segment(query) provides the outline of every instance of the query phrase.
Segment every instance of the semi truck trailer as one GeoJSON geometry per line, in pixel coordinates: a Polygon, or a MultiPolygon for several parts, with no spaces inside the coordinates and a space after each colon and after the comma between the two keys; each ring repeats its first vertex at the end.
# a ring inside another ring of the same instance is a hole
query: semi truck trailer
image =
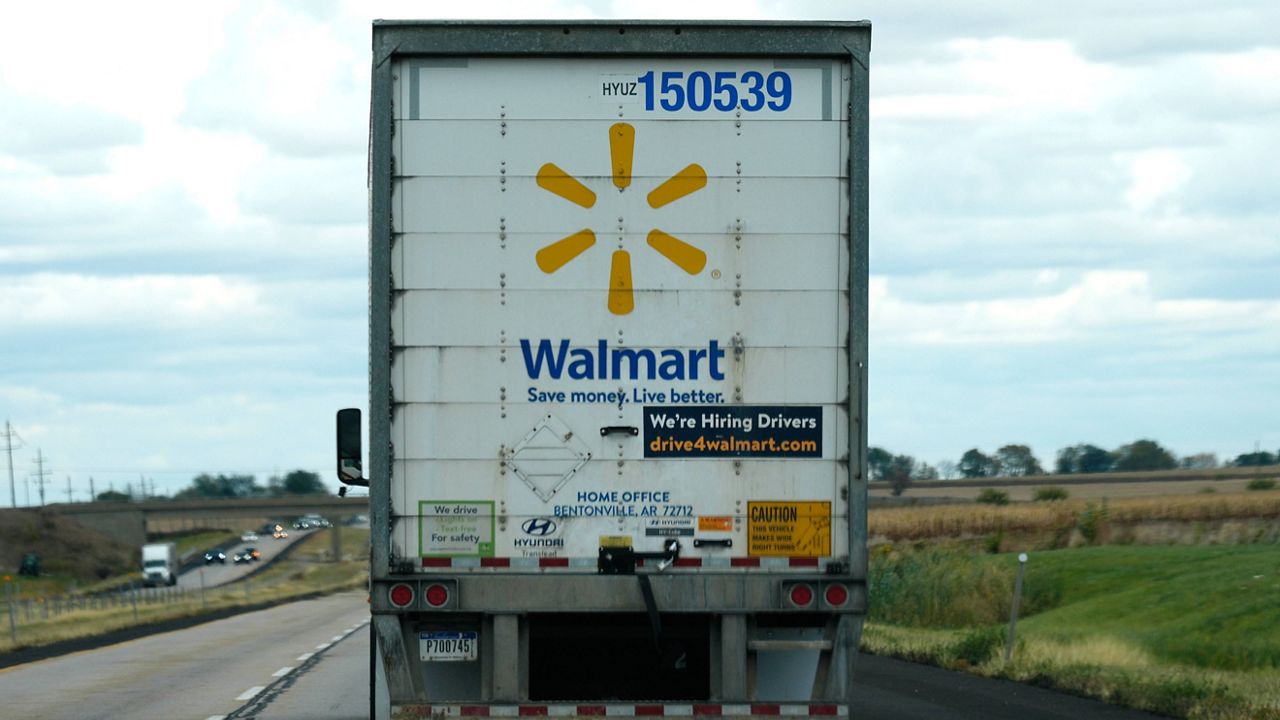
{"type": "Polygon", "coordinates": [[[376,671],[386,712],[408,716],[511,714],[848,714],[856,652],[866,609],[867,154],[869,22],[378,22],[374,23],[369,152],[369,373],[367,475],[360,409],[338,411],[338,474],[343,483],[369,486],[372,541],[370,595],[376,671]]]}

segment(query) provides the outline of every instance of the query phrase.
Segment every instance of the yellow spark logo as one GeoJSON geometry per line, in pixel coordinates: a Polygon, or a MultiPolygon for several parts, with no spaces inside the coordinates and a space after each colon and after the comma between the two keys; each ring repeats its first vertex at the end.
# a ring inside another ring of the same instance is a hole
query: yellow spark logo
{"type": "MultiPolygon", "coordinates": [[[[536,180],[539,187],[588,210],[596,204],[597,196],[591,189],[553,163],[546,163],[539,169],[536,180]]],[[[536,255],[537,266],[545,273],[553,273],[596,244],[596,234],[591,228],[585,228],[540,249],[536,255]]],[[[700,273],[706,265],[706,252],[654,227],[648,234],[647,244],[691,276],[700,273]]],[[[705,171],[699,164],[690,164],[649,192],[646,200],[651,208],[661,208],[706,186],[708,178],[705,171]]],[[[609,128],[609,137],[613,184],[621,191],[630,186],[635,136],[634,127],[627,123],[616,123],[609,128]]],[[[613,253],[609,282],[608,308],[614,315],[629,314],[634,308],[630,253],[620,249],[613,253]]]]}

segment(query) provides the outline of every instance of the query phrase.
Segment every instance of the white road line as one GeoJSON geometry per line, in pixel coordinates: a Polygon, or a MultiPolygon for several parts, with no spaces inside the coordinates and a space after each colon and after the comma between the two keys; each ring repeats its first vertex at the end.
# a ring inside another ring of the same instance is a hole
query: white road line
{"type": "Polygon", "coordinates": [[[324,650],[328,648],[332,643],[321,643],[314,648],[317,650],[324,650]]]}
{"type": "Polygon", "coordinates": [[[330,642],[337,642],[343,639],[345,637],[342,635],[338,635],[331,638],[330,642]]]}
{"type": "Polygon", "coordinates": [[[309,652],[301,655],[296,658],[297,661],[305,661],[310,658],[315,654],[310,652],[309,652]]]}
{"type": "Polygon", "coordinates": [[[294,669],[292,666],[284,666],[271,675],[277,678],[286,675],[294,669]]]}
{"type": "Polygon", "coordinates": [[[238,700],[243,701],[251,699],[260,693],[265,689],[265,686],[255,686],[250,688],[236,698],[238,700]]]}
{"type": "Polygon", "coordinates": [[[224,720],[226,716],[224,715],[214,715],[216,716],[211,716],[205,720],[224,720]]]}

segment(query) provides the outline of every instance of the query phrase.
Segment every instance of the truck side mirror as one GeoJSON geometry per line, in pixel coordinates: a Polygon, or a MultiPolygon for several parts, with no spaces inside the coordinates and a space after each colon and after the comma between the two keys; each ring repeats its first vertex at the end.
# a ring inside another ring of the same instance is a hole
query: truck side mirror
{"type": "Polygon", "coordinates": [[[362,476],[362,433],[361,410],[353,408],[338,410],[336,439],[337,451],[337,468],[338,480],[347,485],[369,486],[368,480],[362,476]]]}

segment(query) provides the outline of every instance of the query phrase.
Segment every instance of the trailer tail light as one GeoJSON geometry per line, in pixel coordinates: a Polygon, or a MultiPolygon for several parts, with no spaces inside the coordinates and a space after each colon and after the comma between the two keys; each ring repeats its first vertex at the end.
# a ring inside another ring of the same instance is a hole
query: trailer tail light
{"type": "Polygon", "coordinates": [[[446,605],[449,601],[449,589],[443,584],[436,583],[428,586],[424,592],[424,596],[427,604],[433,608],[440,608],[446,605]]]}
{"type": "Polygon", "coordinates": [[[784,596],[787,603],[790,607],[800,609],[808,608],[813,605],[815,598],[815,594],[812,586],[807,583],[795,583],[784,585],[784,596]]]}
{"type": "Polygon", "coordinates": [[[834,608],[838,608],[843,606],[848,602],[849,596],[849,592],[846,586],[842,584],[828,584],[824,590],[824,599],[827,605],[834,608]]]}
{"type": "Polygon", "coordinates": [[[388,597],[391,604],[398,608],[403,608],[409,606],[414,601],[414,592],[412,587],[407,584],[401,583],[392,586],[388,593],[388,597]]]}

